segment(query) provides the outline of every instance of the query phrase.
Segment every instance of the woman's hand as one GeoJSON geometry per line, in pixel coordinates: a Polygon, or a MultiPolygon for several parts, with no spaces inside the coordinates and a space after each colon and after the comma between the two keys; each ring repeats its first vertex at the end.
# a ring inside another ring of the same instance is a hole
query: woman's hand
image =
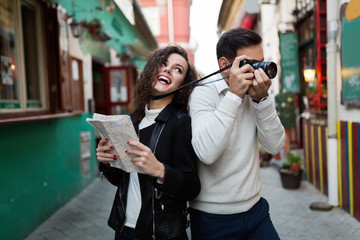
{"type": "Polygon", "coordinates": [[[126,151],[126,153],[130,155],[132,159],[132,162],[137,166],[143,171],[149,175],[157,178],[161,181],[163,181],[165,169],[163,164],[156,159],[150,148],[141,143],[137,141],[129,141],[128,144],[131,148],[126,151]]]}
{"type": "Polygon", "coordinates": [[[114,146],[108,146],[104,145],[109,141],[109,138],[104,138],[102,139],[101,139],[96,150],[96,152],[97,160],[105,164],[109,164],[111,162],[116,161],[118,156],[116,154],[112,153],[109,153],[107,152],[114,149],[114,146]]]}

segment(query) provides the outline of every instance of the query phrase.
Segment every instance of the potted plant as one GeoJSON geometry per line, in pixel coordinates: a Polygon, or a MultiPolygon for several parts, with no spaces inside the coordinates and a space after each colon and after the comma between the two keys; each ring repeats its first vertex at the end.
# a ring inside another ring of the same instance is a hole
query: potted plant
{"type": "Polygon", "coordinates": [[[267,166],[269,165],[271,160],[273,156],[268,152],[259,144],[259,154],[260,166],[267,166]]]}
{"type": "Polygon", "coordinates": [[[296,127],[296,113],[295,108],[296,110],[295,101],[296,103],[295,94],[292,92],[283,91],[275,96],[275,106],[277,113],[284,128],[288,130],[296,127]]]}
{"type": "Polygon", "coordinates": [[[289,151],[285,159],[284,158],[283,164],[279,171],[280,171],[280,175],[282,184],[283,187],[289,189],[295,189],[299,188],[301,183],[302,177],[302,170],[301,166],[302,162],[302,156],[299,154],[292,151],[289,151]]]}

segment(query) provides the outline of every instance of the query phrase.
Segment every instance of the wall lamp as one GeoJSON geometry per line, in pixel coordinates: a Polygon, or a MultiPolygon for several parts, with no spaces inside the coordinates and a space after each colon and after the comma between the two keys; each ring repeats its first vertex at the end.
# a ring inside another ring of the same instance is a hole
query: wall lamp
{"type": "Polygon", "coordinates": [[[83,25],[81,22],[76,21],[75,16],[75,4],[74,0],[72,0],[72,15],[68,17],[70,17],[72,18],[72,22],[70,24],[70,28],[73,36],[76,38],[80,37],[84,30],[83,25]]]}
{"type": "Polygon", "coordinates": [[[76,38],[80,37],[84,30],[83,25],[82,27],[82,23],[79,22],[78,23],[74,17],[72,21],[70,24],[70,28],[73,36],[76,38]]]}
{"type": "Polygon", "coordinates": [[[316,72],[314,68],[309,67],[305,67],[303,71],[303,75],[304,75],[305,82],[313,82],[315,77],[316,72]]]}

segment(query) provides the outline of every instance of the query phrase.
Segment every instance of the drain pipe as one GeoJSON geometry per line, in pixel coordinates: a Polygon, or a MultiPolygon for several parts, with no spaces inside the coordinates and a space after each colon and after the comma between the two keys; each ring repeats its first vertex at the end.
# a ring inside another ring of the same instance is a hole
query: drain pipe
{"type": "Polygon", "coordinates": [[[327,0],[327,7],[328,43],[326,44],[327,58],[327,89],[328,93],[327,97],[328,103],[328,111],[327,115],[328,123],[328,203],[333,206],[339,206],[338,191],[338,154],[337,131],[337,89],[336,85],[337,71],[337,62],[338,46],[336,42],[338,34],[338,0],[327,0]]]}
{"type": "Polygon", "coordinates": [[[174,43],[174,23],[173,6],[173,0],[169,0],[167,1],[168,13],[168,23],[169,39],[169,43],[174,43]]]}

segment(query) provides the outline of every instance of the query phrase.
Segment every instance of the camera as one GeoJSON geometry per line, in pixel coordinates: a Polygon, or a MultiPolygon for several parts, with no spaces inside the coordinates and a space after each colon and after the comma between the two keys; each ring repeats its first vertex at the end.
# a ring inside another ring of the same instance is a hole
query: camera
{"type": "Polygon", "coordinates": [[[277,65],[273,62],[263,62],[251,59],[249,60],[245,59],[241,61],[239,67],[241,67],[247,64],[250,64],[253,68],[255,70],[261,68],[263,69],[267,76],[271,79],[272,79],[276,76],[277,72],[277,65]]]}

